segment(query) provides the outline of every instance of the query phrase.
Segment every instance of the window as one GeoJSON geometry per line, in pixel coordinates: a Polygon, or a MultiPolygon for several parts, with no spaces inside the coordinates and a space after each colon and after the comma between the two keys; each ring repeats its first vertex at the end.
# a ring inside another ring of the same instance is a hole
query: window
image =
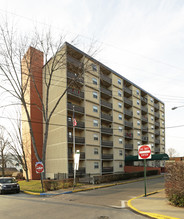
{"type": "Polygon", "coordinates": [[[137,114],[138,115],[140,115],[140,111],[138,109],[137,114]]]}
{"type": "Polygon", "coordinates": [[[154,135],[151,135],[151,138],[154,139],[154,135]]]}
{"type": "Polygon", "coordinates": [[[122,120],[122,116],[123,115],[119,114],[119,120],[122,120]]]}
{"type": "Polygon", "coordinates": [[[164,130],[162,130],[163,135],[164,134],[164,130]]]}
{"type": "Polygon", "coordinates": [[[151,118],[152,122],[154,119],[154,117],[152,115],[151,118]]]}
{"type": "Polygon", "coordinates": [[[93,92],[93,98],[97,99],[98,97],[98,96],[97,92],[93,92]]]}
{"type": "Polygon", "coordinates": [[[91,66],[93,71],[97,71],[97,65],[93,64],[91,66]]]}
{"type": "Polygon", "coordinates": [[[118,91],[118,96],[121,97],[122,95],[121,91],[118,91]]]}
{"type": "Polygon", "coordinates": [[[151,109],[152,113],[154,110],[152,106],[151,109]]]}
{"type": "Polygon", "coordinates": [[[93,120],[93,125],[97,127],[98,127],[98,121],[97,120],[93,120]]]}
{"type": "Polygon", "coordinates": [[[140,142],[138,140],[137,145],[140,146],[140,142]]]}
{"type": "Polygon", "coordinates": [[[122,162],[119,162],[119,168],[122,168],[123,166],[122,162]]]}
{"type": "Polygon", "coordinates": [[[151,126],[151,129],[154,130],[154,126],[151,126]]]}
{"type": "Polygon", "coordinates": [[[122,156],[123,155],[123,151],[121,150],[119,150],[119,156],[122,156]]]}
{"type": "Polygon", "coordinates": [[[164,113],[162,113],[162,117],[164,117],[164,113]]]}
{"type": "Polygon", "coordinates": [[[140,136],[140,131],[137,131],[137,135],[140,136]]]}
{"type": "Polygon", "coordinates": [[[162,105],[162,109],[164,109],[164,105],[162,105]]]}
{"type": "Polygon", "coordinates": [[[94,154],[97,155],[98,153],[98,148],[94,148],[94,154]]]}
{"type": "Polygon", "coordinates": [[[99,163],[98,162],[94,162],[94,169],[98,169],[99,167],[99,163]]]}
{"type": "Polygon", "coordinates": [[[72,132],[68,132],[69,139],[70,138],[72,138],[72,132]]]}
{"type": "Polygon", "coordinates": [[[98,112],[98,107],[94,106],[93,107],[93,112],[98,112]]]}
{"type": "Polygon", "coordinates": [[[164,122],[162,120],[162,125],[164,125],[164,122]]]}
{"type": "Polygon", "coordinates": [[[137,125],[139,126],[140,125],[140,121],[137,121],[137,125]]]}
{"type": "Polygon", "coordinates": [[[141,95],[140,94],[139,90],[136,90],[137,95],[141,95]]]}
{"type": "Polygon", "coordinates": [[[150,101],[153,102],[153,98],[150,98],[150,101]]]}
{"type": "Polygon", "coordinates": [[[121,108],[122,108],[122,104],[120,103],[118,103],[118,107],[121,108]]]}
{"type": "Polygon", "coordinates": [[[93,80],[93,84],[97,85],[97,79],[95,78],[91,79],[93,80]]]}
{"type": "Polygon", "coordinates": [[[138,99],[137,101],[137,105],[140,105],[140,103],[138,99]]]}
{"type": "Polygon", "coordinates": [[[122,80],[118,79],[118,84],[121,85],[121,81],[122,80]]]}
{"type": "Polygon", "coordinates": [[[119,144],[122,144],[123,142],[122,138],[119,138],[119,144]]]}
{"type": "Polygon", "coordinates": [[[98,141],[98,135],[96,134],[94,134],[93,137],[95,141],[98,141]]]}
{"type": "Polygon", "coordinates": [[[163,143],[164,142],[164,138],[162,138],[163,143]]]}
{"type": "Polygon", "coordinates": [[[154,146],[154,144],[151,144],[152,149],[154,146]]]}
{"type": "Polygon", "coordinates": [[[72,121],[72,117],[68,117],[68,121],[71,122],[72,121]]]}
{"type": "Polygon", "coordinates": [[[119,132],[122,132],[123,129],[120,125],[119,128],[119,132]]]}

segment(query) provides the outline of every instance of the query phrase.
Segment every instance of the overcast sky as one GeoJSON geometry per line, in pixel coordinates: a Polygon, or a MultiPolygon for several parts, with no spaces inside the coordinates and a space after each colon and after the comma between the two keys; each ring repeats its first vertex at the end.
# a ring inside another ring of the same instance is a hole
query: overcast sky
{"type": "Polygon", "coordinates": [[[56,34],[66,34],[66,40],[69,41],[78,35],[79,42],[78,48],[82,50],[89,46],[92,40],[96,41],[98,46],[100,46],[100,51],[95,58],[109,67],[157,97],[165,103],[166,109],[166,149],[174,147],[180,156],[184,156],[184,106],[172,112],[171,107],[184,105],[184,0],[54,0],[50,1],[44,0],[34,0],[30,1],[20,0],[1,0],[0,9],[0,21],[3,16],[13,19],[18,29],[23,32],[31,32],[35,26],[42,29],[50,26],[56,34]]]}

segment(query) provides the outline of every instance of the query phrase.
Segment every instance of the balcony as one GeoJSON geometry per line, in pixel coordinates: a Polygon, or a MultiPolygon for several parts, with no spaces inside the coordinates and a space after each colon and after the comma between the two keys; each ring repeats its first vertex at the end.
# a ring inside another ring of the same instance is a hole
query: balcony
{"type": "Polygon", "coordinates": [[[113,129],[111,128],[105,127],[101,127],[101,133],[103,134],[112,135],[113,133],[113,129]]]}
{"type": "Polygon", "coordinates": [[[113,119],[111,115],[107,114],[101,113],[101,120],[103,120],[107,121],[112,122],[113,119]]]}
{"type": "Polygon", "coordinates": [[[111,110],[112,108],[112,103],[110,103],[106,101],[101,99],[101,106],[107,108],[111,110]]]}
{"type": "Polygon", "coordinates": [[[147,142],[148,140],[148,136],[142,136],[142,141],[147,142]]]}
{"type": "Polygon", "coordinates": [[[113,171],[113,167],[103,167],[102,169],[102,173],[112,173],[113,171]]]}
{"type": "Polygon", "coordinates": [[[160,153],[160,148],[155,148],[155,153],[160,153]]]}
{"type": "Polygon", "coordinates": [[[105,160],[113,160],[113,154],[102,154],[102,159],[105,160]]]}
{"type": "Polygon", "coordinates": [[[109,85],[113,84],[112,83],[112,79],[105,75],[106,74],[100,73],[100,76],[101,80],[109,85]]]}
{"type": "MultiPolygon", "coordinates": [[[[78,144],[85,144],[85,138],[83,137],[75,137],[75,143],[78,144]]],[[[68,136],[68,143],[73,143],[73,135],[72,137],[68,136]]]]}
{"type": "Polygon", "coordinates": [[[155,135],[160,135],[160,131],[159,130],[155,130],[155,135]]]}
{"type": "Polygon", "coordinates": [[[129,98],[124,97],[124,103],[126,107],[131,107],[132,105],[132,100],[128,99],[129,98]]]}
{"type": "Polygon", "coordinates": [[[67,89],[68,95],[70,95],[76,98],[83,99],[84,99],[84,92],[74,89],[70,88],[67,89]]]}
{"type": "MultiPolygon", "coordinates": [[[[79,168],[76,172],[76,176],[84,176],[86,173],[86,168],[84,167],[79,167],[79,168]]],[[[71,177],[74,173],[74,169],[73,168],[69,168],[69,174],[71,177]]]]}
{"type": "MultiPolygon", "coordinates": [[[[85,152],[80,152],[80,160],[85,160],[85,152]]],[[[68,155],[68,159],[73,160],[73,153],[69,153],[68,155]]]]}
{"type": "Polygon", "coordinates": [[[160,118],[160,114],[156,112],[155,113],[155,117],[160,118]]]}
{"type": "Polygon", "coordinates": [[[141,110],[146,113],[148,112],[148,108],[143,106],[141,106],[141,110]]]}
{"type": "Polygon", "coordinates": [[[123,90],[124,88],[124,95],[128,97],[132,95],[132,90],[129,88],[125,86],[124,86],[123,90]]]}
{"type": "Polygon", "coordinates": [[[113,141],[106,141],[102,140],[101,143],[102,147],[112,148],[113,146],[113,141]]]}
{"type": "Polygon", "coordinates": [[[142,105],[146,105],[148,101],[147,98],[141,96],[141,101],[142,105]]]}
{"type": "Polygon", "coordinates": [[[69,110],[73,112],[73,109],[75,113],[84,114],[84,107],[79,106],[71,103],[67,103],[68,110],[69,110]]]}
{"type": "Polygon", "coordinates": [[[106,97],[112,97],[112,91],[103,87],[100,88],[102,95],[104,95],[106,97]]]}
{"type": "Polygon", "coordinates": [[[160,144],[160,140],[156,139],[155,140],[155,144],[160,144]]]}
{"type": "Polygon", "coordinates": [[[133,122],[125,121],[124,122],[124,126],[131,128],[133,128],[133,122]]]}
{"type": "Polygon", "coordinates": [[[67,61],[71,63],[75,66],[78,67],[82,67],[82,63],[78,60],[69,55],[67,55],[67,61]]]}
{"type": "Polygon", "coordinates": [[[126,134],[125,132],[125,138],[128,139],[133,139],[133,133],[131,133],[127,132],[126,134]]]}
{"type": "Polygon", "coordinates": [[[148,132],[148,127],[146,126],[144,127],[142,127],[142,131],[143,133],[148,132]]]}
{"type": "Polygon", "coordinates": [[[133,112],[131,110],[127,110],[125,109],[124,111],[125,117],[131,118],[133,116],[133,112]]]}
{"type": "Polygon", "coordinates": [[[79,83],[83,84],[84,82],[84,78],[80,76],[76,75],[76,74],[69,71],[67,73],[67,78],[74,80],[79,83]]]}
{"type": "Polygon", "coordinates": [[[159,109],[159,104],[157,103],[154,104],[155,109],[159,110],[157,109],[159,109]]]}
{"type": "Polygon", "coordinates": [[[133,150],[133,144],[126,144],[125,142],[125,150],[133,150]]]}
{"type": "Polygon", "coordinates": [[[142,122],[148,123],[146,122],[148,122],[148,118],[146,116],[142,116],[142,122]]]}
{"type": "MultiPolygon", "coordinates": [[[[77,126],[76,124],[75,128],[83,128],[81,129],[85,128],[85,123],[80,121],[77,121],[77,126]]],[[[73,122],[72,121],[68,121],[68,127],[73,127],[73,122]]]]}
{"type": "Polygon", "coordinates": [[[155,122],[155,127],[160,127],[160,123],[159,122],[155,122]]]}

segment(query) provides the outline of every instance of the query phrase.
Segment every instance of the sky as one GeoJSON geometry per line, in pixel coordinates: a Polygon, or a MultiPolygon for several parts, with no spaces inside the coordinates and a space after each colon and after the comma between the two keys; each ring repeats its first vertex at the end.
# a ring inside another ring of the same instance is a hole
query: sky
{"type": "Polygon", "coordinates": [[[60,34],[64,34],[68,43],[77,36],[77,47],[84,51],[93,41],[99,50],[95,58],[126,78],[133,82],[165,103],[166,150],[173,147],[177,152],[178,156],[184,156],[184,107],[172,111],[171,108],[177,106],[184,106],[184,10],[184,0],[82,0],[54,0],[50,1],[44,0],[37,1],[37,0],[28,1],[22,0],[1,0],[0,9],[0,22],[2,22],[2,17],[6,16],[14,22],[18,30],[23,33],[30,33],[35,27],[42,29],[51,27],[56,36],[60,34]]]}

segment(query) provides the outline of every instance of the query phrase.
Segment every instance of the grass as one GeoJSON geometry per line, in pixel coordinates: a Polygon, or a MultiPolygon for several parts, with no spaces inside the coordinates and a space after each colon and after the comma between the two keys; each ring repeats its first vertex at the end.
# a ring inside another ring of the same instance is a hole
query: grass
{"type": "Polygon", "coordinates": [[[39,180],[31,180],[28,182],[24,180],[25,181],[20,181],[18,182],[20,186],[21,191],[22,190],[34,192],[38,193],[42,192],[42,190],[41,181],[39,180]]]}

